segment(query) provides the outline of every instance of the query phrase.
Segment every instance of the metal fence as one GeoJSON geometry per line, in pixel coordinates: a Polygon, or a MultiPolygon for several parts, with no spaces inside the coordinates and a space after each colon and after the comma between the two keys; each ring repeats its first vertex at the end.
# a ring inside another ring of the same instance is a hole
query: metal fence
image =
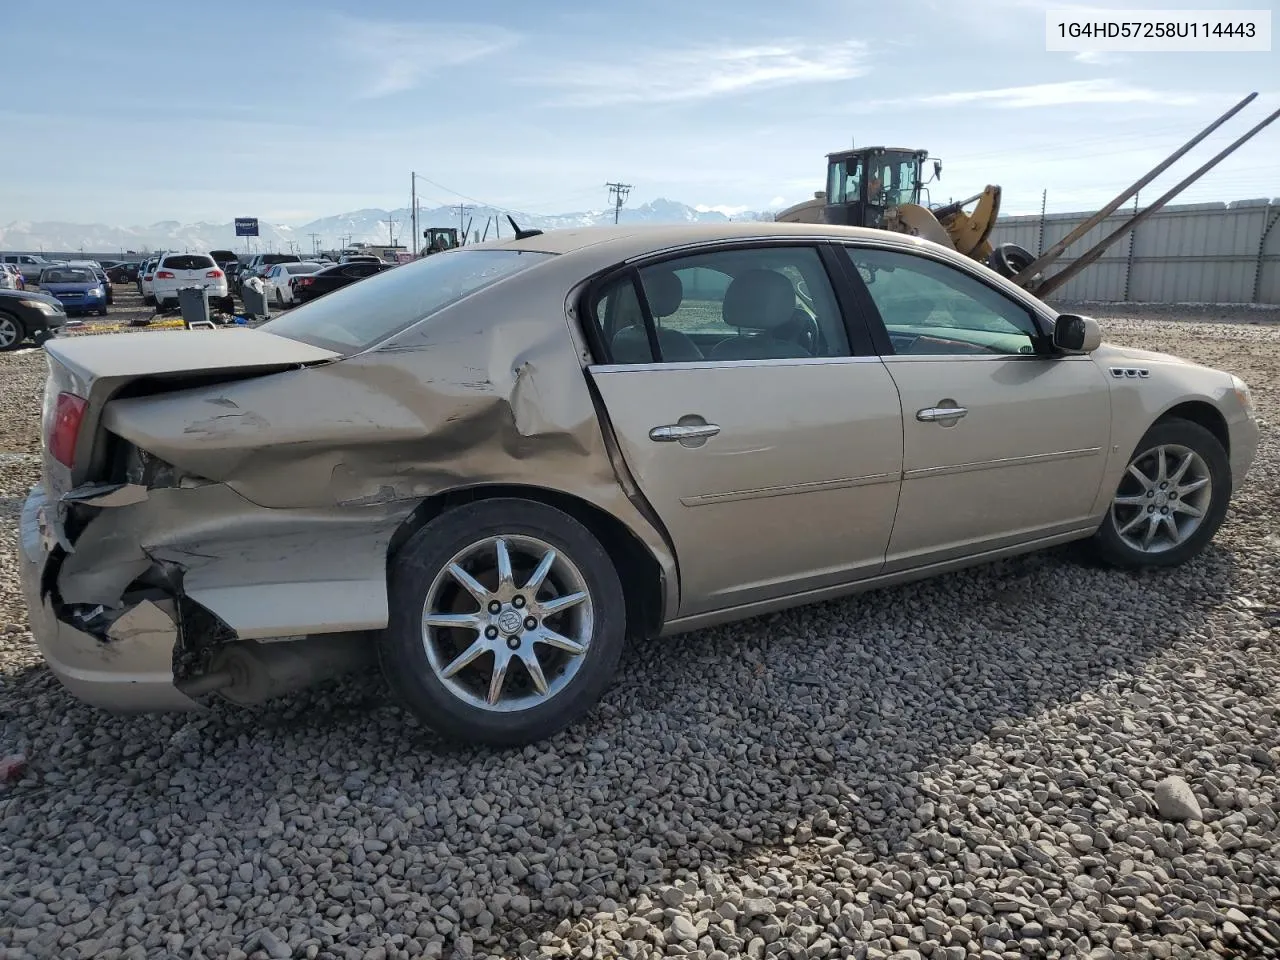
{"type": "MultiPolygon", "coordinates": [[[[1169,206],[1159,211],[1109,248],[1102,257],[1052,295],[1055,300],[1170,303],[1255,303],[1280,305],[1280,200],[1255,200],[1169,206]]],[[[1014,242],[1038,255],[1090,216],[1091,212],[1001,217],[993,234],[992,243],[1014,242]]],[[[1055,273],[1131,216],[1135,209],[1131,205],[1106,219],[1074,244],[1049,270],[1055,273]]]]}

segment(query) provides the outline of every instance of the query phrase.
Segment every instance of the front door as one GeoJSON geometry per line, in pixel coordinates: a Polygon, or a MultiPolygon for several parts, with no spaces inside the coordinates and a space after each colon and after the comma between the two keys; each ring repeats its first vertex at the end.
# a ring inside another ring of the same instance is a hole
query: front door
{"type": "Polygon", "coordinates": [[[1042,337],[1028,308],[965,271],[936,259],[903,251],[845,246],[887,336],[885,363],[901,396],[904,434],[903,488],[885,566],[887,572],[1068,532],[1087,526],[1103,475],[1110,438],[1110,393],[1098,367],[1088,357],[1046,357],[1035,352],[1042,337]]]}
{"type": "Polygon", "coordinates": [[[629,470],[669,533],[679,564],[681,617],[834,586],[878,573],[883,565],[899,489],[902,460],[902,425],[897,393],[885,365],[875,356],[852,356],[841,312],[815,247],[781,245],[713,251],[663,262],[617,278],[596,299],[594,314],[610,362],[590,368],[629,470]]]}

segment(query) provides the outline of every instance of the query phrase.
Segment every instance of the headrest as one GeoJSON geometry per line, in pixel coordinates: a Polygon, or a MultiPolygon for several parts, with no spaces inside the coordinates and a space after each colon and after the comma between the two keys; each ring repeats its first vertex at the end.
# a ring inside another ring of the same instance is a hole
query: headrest
{"type": "Polygon", "coordinates": [[[644,289],[652,314],[656,318],[670,316],[678,310],[683,299],[683,285],[678,275],[671,270],[646,271],[642,274],[644,289]]]}
{"type": "Polygon", "coordinates": [[[722,314],[725,324],[742,329],[765,331],[777,329],[791,321],[796,307],[795,291],[790,281],[782,274],[772,270],[754,269],[741,274],[730,283],[723,302],[722,314]]]}

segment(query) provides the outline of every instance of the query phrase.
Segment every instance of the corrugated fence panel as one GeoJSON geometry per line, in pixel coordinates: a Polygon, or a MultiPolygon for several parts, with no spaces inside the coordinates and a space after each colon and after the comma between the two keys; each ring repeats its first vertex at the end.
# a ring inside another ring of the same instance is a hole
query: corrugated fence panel
{"type": "MultiPolygon", "coordinates": [[[[1128,235],[1122,235],[1097,261],[1054,293],[1054,299],[1145,302],[1280,303],[1280,201],[1260,200],[1171,206],[1158,211],[1128,235]],[[1264,250],[1262,242],[1268,226],[1272,225],[1264,250]]],[[[1016,243],[1035,254],[1053,245],[1090,216],[1091,212],[1001,218],[993,234],[992,243],[1016,243]]],[[[1047,270],[1054,274],[1127,221],[1134,213],[1131,206],[1096,225],[1047,270]]]]}

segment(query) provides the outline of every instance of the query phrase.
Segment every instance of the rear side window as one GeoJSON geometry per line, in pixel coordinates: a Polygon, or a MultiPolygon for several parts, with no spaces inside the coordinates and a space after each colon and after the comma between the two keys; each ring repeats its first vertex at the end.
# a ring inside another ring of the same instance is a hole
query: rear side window
{"type": "Polygon", "coordinates": [[[553,258],[553,253],[506,250],[449,251],[370,276],[367,281],[342,287],[264,324],[258,329],[349,354],[357,353],[484,288],[553,258]]]}
{"type": "Polygon", "coordinates": [[[216,265],[210,256],[203,255],[175,255],[164,258],[162,265],[171,269],[186,270],[213,269],[216,265]]]}

